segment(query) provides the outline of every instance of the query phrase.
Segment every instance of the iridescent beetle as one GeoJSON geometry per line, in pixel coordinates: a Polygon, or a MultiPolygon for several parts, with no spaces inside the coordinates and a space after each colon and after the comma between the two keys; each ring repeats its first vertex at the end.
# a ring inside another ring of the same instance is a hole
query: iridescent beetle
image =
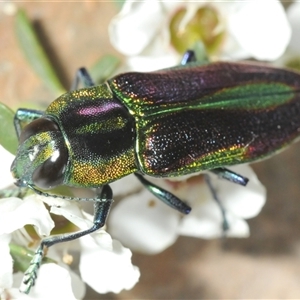
{"type": "Polygon", "coordinates": [[[196,63],[193,51],[188,51],[183,58],[181,66],[149,73],[128,73],[119,75],[96,87],[84,68],[79,71],[72,90],[52,102],[45,112],[21,109],[16,112],[15,125],[20,144],[11,169],[18,186],[25,186],[42,195],[49,195],[38,189],[50,189],[62,184],[75,187],[97,188],[97,197],[92,199],[95,203],[94,224],[92,228],[62,237],[49,237],[42,241],[23,280],[23,291],[27,293],[34,284],[37,272],[44,254],[44,248],[60,242],[72,240],[97,230],[104,225],[112,202],[112,191],[108,184],[129,174],[134,173],[145,187],[157,197],[172,207],[185,214],[189,213],[191,209],[188,205],[170,193],[148,181],[143,175],[158,177],[173,177],[208,170],[226,179],[245,186],[248,179],[223,167],[226,166],[256,161],[267,157],[291,143],[300,135],[300,74],[292,71],[264,66],[256,64],[218,62],[214,63],[196,63]],[[80,79],[84,81],[86,88],[77,90],[80,79]],[[22,123],[29,123],[23,130],[22,123]]]}

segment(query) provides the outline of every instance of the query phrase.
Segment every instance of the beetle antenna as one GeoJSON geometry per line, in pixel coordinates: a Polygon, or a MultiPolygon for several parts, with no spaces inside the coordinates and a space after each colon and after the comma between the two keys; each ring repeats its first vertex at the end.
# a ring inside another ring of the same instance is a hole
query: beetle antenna
{"type": "Polygon", "coordinates": [[[41,191],[37,189],[33,186],[28,184],[28,188],[29,188],[37,194],[43,196],[47,197],[60,198],[65,200],[82,201],[95,201],[95,198],[87,198],[75,197],[60,195],[51,194],[46,192],[41,191]]]}

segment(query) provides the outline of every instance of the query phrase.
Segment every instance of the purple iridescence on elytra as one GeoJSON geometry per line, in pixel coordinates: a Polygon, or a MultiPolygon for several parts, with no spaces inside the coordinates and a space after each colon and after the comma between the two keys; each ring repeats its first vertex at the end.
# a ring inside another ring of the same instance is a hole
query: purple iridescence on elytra
{"type": "Polygon", "coordinates": [[[102,103],[101,105],[97,106],[81,107],[78,111],[77,113],[80,115],[84,115],[89,116],[97,115],[108,112],[109,111],[115,108],[119,108],[123,106],[122,105],[118,103],[112,102],[108,102],[110,103],[102,103]]]}

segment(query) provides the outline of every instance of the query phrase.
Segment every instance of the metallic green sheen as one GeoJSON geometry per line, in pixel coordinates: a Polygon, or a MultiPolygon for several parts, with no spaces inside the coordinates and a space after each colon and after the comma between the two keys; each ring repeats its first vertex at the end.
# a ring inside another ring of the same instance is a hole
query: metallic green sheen
{"type": "Polygon", "coordinates": [[[72,186],[83,187],[98,187],[102,185],[121,178],[136,171],[134,140],[135,136],[134,129],[134,120],[124,105],[111,93],[106,84],[103,85],[76,90],[63,95],[50,104],[45,112],[45,116],[54,120],[58,125],[64,137],[68,150],[69,158],[67,170],[65,172],[64,184],[72,186]]]}
{"type": "Polygon", "coordinates": [[[267,157],[283,148],[298,138],[300,130],[300,75],[293,71],[278,69],[257,64],[235,63],[225,63],[221,62],[199,66],[194,65],[148,73],[132,73],[122,74],[110,80],[109,84],[114,94],[124,103],[135,120],[137,135],[135,149],[137,154],[140,170],[147,175],[158,177],[176,176],[219,167],[255,161],[267,157]]]}

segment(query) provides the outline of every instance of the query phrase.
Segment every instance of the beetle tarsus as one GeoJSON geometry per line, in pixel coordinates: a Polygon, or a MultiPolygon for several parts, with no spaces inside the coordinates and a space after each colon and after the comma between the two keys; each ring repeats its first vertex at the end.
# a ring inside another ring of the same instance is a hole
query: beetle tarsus
{"type": "Polygon", "coordinates": [[[30,263],[30,264],[29,268],[25,271],[23,279],[19,290],[24,293],[28,295],[31,289],[35,284],[35,283],[37,276],[37,272],[41,264],[41,262],[44,256],[44,246],[42,242],[36,251],[34,256],[30,263]]]}
{"type": "Polygon", "coordinates": [[[53,245],[57,243],[65,242],[70,241],[91,233],[103,227],[106,221],[110,208],[112,201],[112,191],[109,185],[105,185],[98,189],[98,196],[92,200],[94,200],[94,216],[93,225],[91,228],[73,233],[54,236],[51,236],[42,240],[40,245],[36,251],[34,256],[31,261],[30,266],[26,271],[20,289],[21,292],[28,294],[30,290],[34,285],[37,277],[37,272],[41,264],[41,262],[45,254],[44,249],[48,248],[53,245]]]}

